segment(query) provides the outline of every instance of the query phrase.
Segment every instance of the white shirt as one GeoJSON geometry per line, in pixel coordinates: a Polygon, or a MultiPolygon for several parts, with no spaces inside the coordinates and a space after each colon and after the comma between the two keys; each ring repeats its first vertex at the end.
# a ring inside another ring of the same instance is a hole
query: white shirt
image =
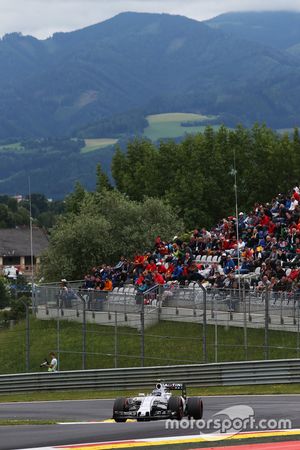
{"type": "Polygon", "coordinates": [[[50,367],[48,368],[48,372],[55,372],[57,369],[57,359],[54,357],[53,357],[50,363],[50,367]]]}

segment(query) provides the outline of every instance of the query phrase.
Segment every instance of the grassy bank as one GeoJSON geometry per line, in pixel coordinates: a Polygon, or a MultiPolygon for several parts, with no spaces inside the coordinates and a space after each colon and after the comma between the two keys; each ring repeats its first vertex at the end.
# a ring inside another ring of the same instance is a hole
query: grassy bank
{"type": "MultiPolygon", "coordinates": [[[[92,399],[113,399],[122,396],[132,396],[136,395],[140,392],[148,392],[149,390],[145,389],[139,390],[130,390],[126,391],[112,390],[100,391],[102,390],[86,390],[66,391],[32,392],[8,394],[0,394],[0,402],[16,402],[39,401],[71,400],[92,399]]],[[[275,385],[258,385],[236,386],[211,387],[199,388],[187,387],[188,395],[212,396],[221,395],[226,395],[230,396],[235,395],[277,395],[281,394],[290,395],[300,394],[300,384],[291,384],[287,385],[281,384],[275,385]]]]}
{"type": "MultiPolygon", "coordinates": [[[[158,365],[199,363],[203,362],[202,345],[202,326],[198,324],[166,322],[162,322],[146,330],[145,339],[145,365],[158,365]]],[[[39,365],[51,350],[57,351],[58,345],[60,349],[60,370],[74,370],[82,368],[82,324],[64,321],[59,321],[59,334],[56,321],[40,321],[30,317],[30,371],[40,371],[39,365]]],[[[87,359],[87,368],[105,368],[114,367],[116,362],[118,367],[137,366],[141,365],[141,340],[139,332],[124,326],[118,327],[116,335],[113,327],[100,326],[93,324],[88,324],[86,341],[87,359]],[[119,356],[115,357],[115,347],[119,356]]],[[[208,362],[246,360],[246,355],[243,340],[243,329],[219,326],[217,335],[218,343],[217,352],[215,345],[215,330],[213,326],[207,326],[207,337],[208,362]]],[[[20,322],[10,329],[0,329],[0,344],[1,348],[0,361],[1,373],[10,373],[25,372],[26,352],[26,331],[24,322],[20,322]]],[[[269,359],[297,358],[299,354],[297,350],[297,333],[269,331],[269,359]]],[[[265,359],[264,345],[264,330],[248,329],[248,345],[247,360],[265,359]]]]}

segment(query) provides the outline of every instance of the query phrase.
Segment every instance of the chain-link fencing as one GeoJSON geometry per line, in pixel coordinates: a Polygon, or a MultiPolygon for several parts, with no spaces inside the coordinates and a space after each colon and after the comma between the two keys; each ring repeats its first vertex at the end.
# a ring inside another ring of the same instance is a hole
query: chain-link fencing
{"type": "MultiPolygon", "coordinates": [[[[47,285],[36,287],[33,298],[32,312],[25,328],[19,331],[23,334],[22,347],[25,351],[18,371],[37,371],[39,361],[49,349],[57,353],[61,370],[153,365],[180,364],[242,360],[297,358],[300,354],[300,297],[297,293],[262,290],[250,287],[247,283],[241,282],[233,288],[204,288],[196,282],[182,287],[177,283],[172,283],[166,287],[157,286],[144,293],[139,292],[131,285],[109,291],[82,290],[77,286],[70,285],[63,289],[59,286],[47,285]],[[37,349],[35,330],[39,337],[40,348],[37,349]]],[[[12,328],[11,333],[17,333],[16,329],[12,328]]]]}

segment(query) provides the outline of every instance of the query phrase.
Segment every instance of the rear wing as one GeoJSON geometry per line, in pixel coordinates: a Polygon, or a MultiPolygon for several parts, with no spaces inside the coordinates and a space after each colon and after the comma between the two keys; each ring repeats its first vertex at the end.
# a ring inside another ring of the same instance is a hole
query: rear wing
{"type": "Polygon", "coordinates": [[[185,397],[186,395],[186,384],[182,383],[164,383],[164,387],[169,390],[181,390],[182,392],[182,396],[185,397]]]}

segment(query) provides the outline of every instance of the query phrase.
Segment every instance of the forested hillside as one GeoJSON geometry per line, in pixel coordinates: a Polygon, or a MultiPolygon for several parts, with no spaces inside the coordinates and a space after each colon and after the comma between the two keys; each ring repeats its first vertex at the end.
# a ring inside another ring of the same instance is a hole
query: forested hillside
{"type": "Polygon", "coordinates": [[[0,169],[0,194],[6,194],[15,195],[20,194],[24,195],[28,194],[28,176],[30,173],[32,191],[43,193],[47,198],[61,199],[73,190],[77,179],[89,190],[94,189],[96,181],[96,167],[99,162],[108,174],[110,170],[111,161],[114,150],[113,146],[105,148],[105,150],[100,149],[89,152],[83,152],[85,142],[80,139],[45,139],[23,139],[17,142],[11,142],[8,140],[0,142],[0,156],[1,160],[0,169]]]}
{"type": "Polygon", "coordinates": [[[253,12],[225,13],[205,22],[205,23],[215,29],[221,30],[235,37],[250,40],[264,45],[282,50],[292,51],[299,47],[300,41],[300,13],[284,11],[253,12]]]}
{"type": "MultiPolygon", "coordinates": [[[[143,127],[142,118],[147,114],[184,111],[220,116],[226,125],[235,126],[238,122],[251,127],[256,120],[277,128],[292,127],[298,124],[300,113],[300,60],[285,49],[288,44],[297,45],[298,35],[287,43],[284,30],[300,15],[291,15],[284,29],[276,29],[278,44],[277,48],[267,46],[265,41],[255,42],[233,34],[227,26],[225,31],[184,17],[161,14],[124,13],[102,23],[69,33],[57,33],[52,37],[42,41],[15,33],[4,36],[0,43],[0,138],[15,137],[70,136],[87,127],[94,136],[98,131],[103,134],[108,119],[113,125],[112,132],[118,132],[118,120],[114,121],[114,117],[132,111],[139,111],[140,121],[135,121],[139,129],[143,127]]],[[[124,121],[119,125],[124,128],[124,121]]]]}

